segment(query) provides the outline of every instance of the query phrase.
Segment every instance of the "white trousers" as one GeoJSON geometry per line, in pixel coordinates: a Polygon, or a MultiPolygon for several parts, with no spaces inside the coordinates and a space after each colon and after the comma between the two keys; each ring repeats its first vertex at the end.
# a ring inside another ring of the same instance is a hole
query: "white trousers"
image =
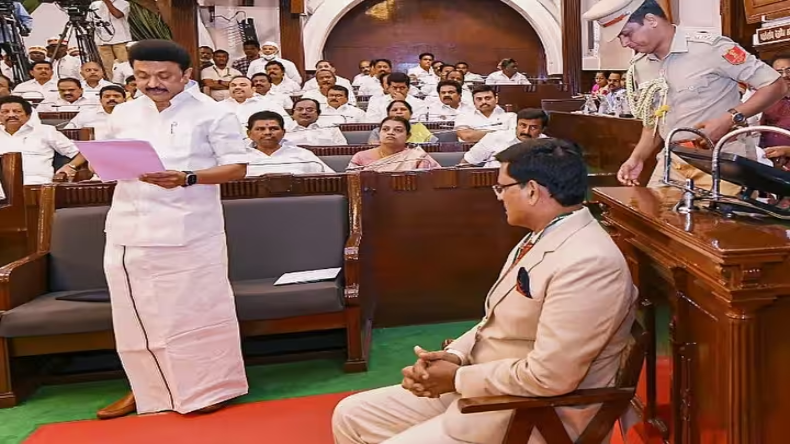
{"type": "Polygon", "coordinates": [[[187,413],[246,394],[248,389],[241,351],[239,329],[233,296],[227,274],[227,257],[225,235],[219,235],[201,239],[183,247],[136,247],[106,244],[104,266],[110,291],[116,347],[135,396],[138,414],[170,410],[187,413]]]}
{"type": "MultiPolygon", "coordinates": [[[[437,399],[418,397],[399,386],[391,386],[355,394],[342,400],[335,408],[332,420],[333,435],[336,444],[451,444],[468,443],[448,436],[443,428],[444,414],[448,408],[461,395],[455,394],[447,394],[437,399]]],[[[500,444],[504,435],[504,431],[495,432],[484,444],[500,444]]]]}

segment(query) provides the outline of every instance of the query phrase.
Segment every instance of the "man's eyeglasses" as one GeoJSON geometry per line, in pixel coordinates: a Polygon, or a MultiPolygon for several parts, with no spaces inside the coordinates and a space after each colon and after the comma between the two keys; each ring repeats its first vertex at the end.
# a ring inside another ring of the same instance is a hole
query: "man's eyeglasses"
{"type": "Polygon", "coordinates": [[[492,186],[492,188],[495,194],[499,196],[500,195],[508,188],[516,185],[520,185],[524,183],[521,182],[514,182],[516,183],[512,183],[504,185],[496,184],[492,186]]]}
{"type": "Polygon", "coordinates": [[[788,68],[780,69],[776,69],[777,72],[781,75],[786,76],[790,76],[790,67],[788,68]]]}

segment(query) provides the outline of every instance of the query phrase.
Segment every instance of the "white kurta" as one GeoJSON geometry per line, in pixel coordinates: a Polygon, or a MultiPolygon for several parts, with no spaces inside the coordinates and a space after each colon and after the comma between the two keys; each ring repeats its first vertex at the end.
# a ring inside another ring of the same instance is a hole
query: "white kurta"
{"type": "MultiPolygon", "coordinates": [[[[117,183],[106,225],[105,271],[110,290],[116,346],[136,399],[138,413],[172,410],[187,413],[246,394],[248,389],[240,345],[240,336],[233,295],[228,278],[226,246],[219,185],[203,185],[167,189],[135,180],[124,180],[117,183]]],[[[196,171],[220,165],[248,163],[248,156],[235,115],[195,88],[189,88],[172,99],[171,106],[160,113],[146,96],[117,106],[109,117],[108,132],[114,138],[150,141],[168,170],[196,171]]]]}

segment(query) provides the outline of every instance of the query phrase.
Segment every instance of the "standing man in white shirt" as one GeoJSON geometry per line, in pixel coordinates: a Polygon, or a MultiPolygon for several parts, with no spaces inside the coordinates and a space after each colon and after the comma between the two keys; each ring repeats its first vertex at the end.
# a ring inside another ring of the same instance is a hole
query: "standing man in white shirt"
{"type": "Polygon", "coordinates": [[[250,162],[248,166],[247,177],[254,177],[274,173],[308,174],[313,173],[331,173],[335,172],[311,151],[300,147],[284,139],[286,133],[282,116],[270,111],[262,111],[254,114],[249,118],[247,123],[251,149],[250,162]]]}
{"type": "Polygon", "coordinates": [[[461,163],[487,167],[499,167],[500,163],[494,158],[498,153],[512,146],[531,139],[546,138],[544,132],[548,125],[549,117],[547,113],[541,109],[527,108],[519,111],[517,115],[517,122],[515,130],[499,131],[487,135],[466,152],[461,163]]]}
{"type": "Polygon", "coordinates": [[[302,98],[294,102],[293,116],[294,122],[286,126],[288,133],[284,139],[296,145],[325,146],[329,146],[346,145],[348,141],[337,126],[325,127],[321,127],[317,122],[321,113],[321,105],[314,99],[302,98]]]}
{"type": "Polygon", "coordinates": [[[514,113],[508,113],[498,105],[498,95],[490,85],[481,85],[474,88],[473,93],[473,98],[475,110],[471,112],[465,112],[456,116],[455,124],[455,128],[459,137],[459,141],[466,142],[478,142],[490,132],[508,130],[515,124],[516,116],[514,113]]]}
{"type": "Polygon", "coordinates": [[[94,140],[104,140],[109,138],[107,126],[109,118],[116,106],[125,102],[125,92],[123,88],[117,85],[111,85],[103,87],[99,94],[100,106],[96,106],[82,109],[64,128],[69,129],[94,128],[94,140]]]}
{"type": "Polygon", "coordinates": [[[54,126],[37,124],[30,120],[33,110],[29,102],[18,96],[10,95],[0,98],[0,154],[12,152],[22,152],[24,185],[51,183],[54,175],[62,173],[72,180],[78,168],[86,161],[73,142],[60,133],[54,126]],[[55,172],[53,165],[54,156],[56,152],[72,160],[55,172]]]}
{"type": "Polygon", "coordinates": [[[259,72],[269,72],[268,67],[270,62],[278,62],[283,66],[284,76],[299,85],[299,90],[301,89],[302,81],[301,75],[293,62],[278,56],[279,52],[279,46],[274,42],[268,41],[261,44],[261,58],[251,62],[247,72],[247,77],[259,72]]]}
{"type": "Polygon", "coordinates": [[[152,144],[167,171],[144,174],[137,180],[118,180],[107,219],[104,267],[110,292],[116,347],[131,385],[132,393],[97,414],[101,418],[119,417],[132,412],[147,413],[166,411],[208,413],[223,407],[226,402],[248,392],[233,294],[228,278],[227,250],[219,184],[245,177],[249,157],[235,116],[194,87],[187,87],[192,75],[191,61],[188,51],[174,42],[163,40],[144,40],[131,48],[128,55],[143,97],[116,107],[109,120],[109,132],[113,138],[143,140],[152,144]]]}
{"type": "Polygon", "coordinates": [[[125,0],[96,0],[90,4],[90,9],[98,19],[108,24],[104,26],[97,26],[95,33],[95,42],[97,46],[104,70],[105,77],[110,78],[113,73],[113,68],[115,60],[121,63],[128,61],[127,43],[132,40],[130,26],[128,19],[130,4],[125,0]]]}
{"type": "Polygon", "coordinates": [[[531,82],[522,74],[518,72],[518,63],[513,59],[504,59],[501,63],[501,70],[490,74],[486,79],[486,85],[531,85],[531,82]]]}
{"type": "Polygon", "coordinates": [[[228,66],[229,58],[229,52],[220,49],[213,52],[213,64],[202,69],[201,74],[201,79],[204,83],[204,87],[208,90],[207,94],[217,101],[221,101],[230,97],[229,86],[230,80],[235,77],[243,75],[240,71],[228,66]]]}

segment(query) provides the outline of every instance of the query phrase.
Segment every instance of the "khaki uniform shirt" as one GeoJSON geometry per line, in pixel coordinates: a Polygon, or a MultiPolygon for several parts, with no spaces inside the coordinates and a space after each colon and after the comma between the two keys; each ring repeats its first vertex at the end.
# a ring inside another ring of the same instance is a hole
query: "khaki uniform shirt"
{"type": "MultiPolygon", "coordinates": [[[[756,90],[769,85],[781,77],[777,72],[727,37],[704,33],[688,33],[677,29],[669,53],[665,59],[661,60],[653,54],[639,54],[631,62],[635,67],[634,80],[638,87],[651,80],[664,76],[669,86],[667,101],[669,109],[663,124],[659,124],[659,133],[665,140],[671,130],[680,127],[691,127],[724,114],[741,103],[738,82],[745,82],[756,90]]],[[[730,143],[724,150],[752,158],[756,157],[754,146],[747,147],[745,143],[730,143]]],[[[689,133],[677,133],[677,141],[696,137],[689,133]]]]}

